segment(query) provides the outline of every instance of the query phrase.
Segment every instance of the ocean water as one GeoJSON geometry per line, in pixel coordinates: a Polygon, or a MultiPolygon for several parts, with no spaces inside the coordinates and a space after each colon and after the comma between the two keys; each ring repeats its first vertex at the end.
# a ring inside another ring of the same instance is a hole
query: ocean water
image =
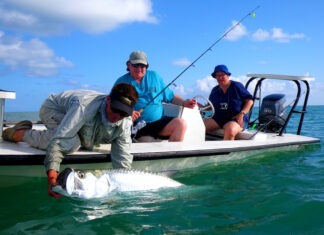
{"type": "MultiPolygon", "coordinates": [[[[55,199],[47,196],[46,178],[29,177],[31,178],[7,177],[0,180],[9,184],[0,186],[0,205],[0,234],[137,234],[324,234],[324,151],[322,147],[324,138],[324,106],[309,106],[301,134],[321,138],[321,143],[300,148],[293,151],[276,153],[263,153],[250,158],[230,161],[224,163],[210,164],[197,168],[180,171],[171,177],[186,185],[182,188],[161,190],[156,192],[148,192],[121,194],[116,194],[107,199],[85,200],[79,200],[64,198],[55,199]],[[15,186],[9,183],[14,180],[15,186]]],[[[24,119],[24,114],[17,114],[13,117],[20,117],[12,121],[24,119]]],[[[6,114],[7,121],[12,120],[11,114],[6,114]]],[[[27,119],[38,120],[37,117],[27,119]]],[[[288,128],[293,129],[294,125],[288,128]]]]}

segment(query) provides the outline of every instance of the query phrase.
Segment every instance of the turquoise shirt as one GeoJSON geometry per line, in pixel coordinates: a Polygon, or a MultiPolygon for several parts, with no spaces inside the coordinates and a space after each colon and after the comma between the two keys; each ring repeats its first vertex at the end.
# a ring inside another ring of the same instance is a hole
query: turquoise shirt
{"type": "Polygon", "coordinates": [[[148,123],[160,120],[163,114],[163,107],[162,102],[169,103],[173,100],[174,96],[173,91],[169,87],[164,90],[160,95],[153,100],[152,99],[160,92],[166,87],[166,85],[161,76],[154,71],[148,70],[142,80],[140,84],[128,73],[118,78],[115,84],[122,83],[122,82],[127,83],[133,85],[136,89],[139,95],[139,99],[134,108],[137,111],[141,109],[145,106],[145,108],[141,114],[141,117],[137,120],[139,121],[143,120],[148,123]],[[149,102],[153,101],[147,106],[146,106],[149,102]]]}

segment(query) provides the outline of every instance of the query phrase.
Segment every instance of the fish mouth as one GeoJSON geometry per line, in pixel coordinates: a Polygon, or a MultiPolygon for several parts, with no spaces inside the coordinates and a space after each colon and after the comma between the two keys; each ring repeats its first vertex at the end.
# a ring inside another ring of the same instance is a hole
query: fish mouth
{"type": "Polygon", "coordinates": [[[68,178],[72,171],[73,172],[75,171],[71,168],[67,168],[65,169],[61,172],[59,174],[57,179],[57,183],[65,190],[66,190],[67,182],[68,178]]]}

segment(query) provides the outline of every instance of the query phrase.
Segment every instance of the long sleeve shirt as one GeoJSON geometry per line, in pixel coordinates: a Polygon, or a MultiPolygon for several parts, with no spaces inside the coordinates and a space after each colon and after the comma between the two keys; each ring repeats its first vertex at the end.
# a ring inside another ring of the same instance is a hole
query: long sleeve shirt
{"type": "Polygon", "coordinates": [[[44,164],[47,170],[52,169],[59,171],[60,164],[65,155],[77,150],[80,146],[86,149],[92,150],[95,145],[100,144],[111,143],[111,160],[114,168],[130,168],[133,157],[130,153],[131,137],[131,129],[132,121],[130,117],[125,118],[115,123],[110,123],[106,116],[106,95],[92,91],[84,90],[73,90],[64,92],[57,95],[51,95],[48,99],[44,101],[43,105],[60,113],[64,113],[64,116],[57,128],[55,133],[48,144],[46,156],[44,164]]]}

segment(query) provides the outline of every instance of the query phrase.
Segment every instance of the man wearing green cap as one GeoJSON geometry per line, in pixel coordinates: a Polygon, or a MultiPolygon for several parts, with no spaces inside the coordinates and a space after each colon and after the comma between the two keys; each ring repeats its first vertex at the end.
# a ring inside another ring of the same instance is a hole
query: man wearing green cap
{"type": "Polygon", "coordinates": [[[4,140],[15,142],[26,142],[31,146],[40,149],[46,150],[46,157],[44,162],[48,178],[48,192],[50,196],[58,197],[61,196],[51,190],[56,181],[60,168],[60,164],[65,155],[76,151],[81,147],[90,150],[97,144],[111,143],[111,160],[113,168],[130,168],[132,163],[133,157],[130,153],[131,137],[130,131],[132,123],[131,117],[134,106],[138,99],[138,94],[132,85],[121,83],[114,86],[109,95],[102,94],[95,91],[85,90],[71,90],[49,96],[43,103],[40,110],[40,116],[41,120],[46,126],[47,130],[33,130],[31,121],[24,121],[17,123],[14,127],[5,129],[2,136],[4,140]]]}

